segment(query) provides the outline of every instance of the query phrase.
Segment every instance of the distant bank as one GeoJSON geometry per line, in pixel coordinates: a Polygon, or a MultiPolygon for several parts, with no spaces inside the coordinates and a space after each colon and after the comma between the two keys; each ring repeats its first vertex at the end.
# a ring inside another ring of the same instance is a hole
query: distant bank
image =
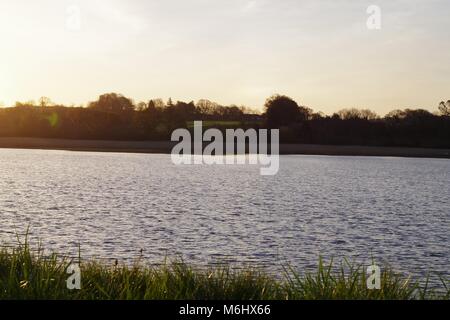
{"type": "MultiPolygon", "coordinates": [[[[170,153],[173,147],[176,143],[168,141],[121,141],[99,140],[78,140],[58,139],[36,138],[10,137],[0,137],[0,148],[35,149],[65,150],[78,151],[115,152],[150,153],[170,153]]],[[[413,148],[399,147],[346,146],[338,145],[287,144],[280,144],[280,154],[326,155],[347,156],[382,156],[405,157],[446,158],[450,158],[450,149],[413,148]]]]}

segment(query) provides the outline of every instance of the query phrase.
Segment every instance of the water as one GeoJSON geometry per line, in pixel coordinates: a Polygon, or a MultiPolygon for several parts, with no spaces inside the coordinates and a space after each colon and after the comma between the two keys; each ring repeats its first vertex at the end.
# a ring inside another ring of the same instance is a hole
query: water
{"type": "Polygon", "coordinates": [[[424,276],[428,270],[450,276],[450,160],[361,157],[282,156],[278,176],[259,176],[259,166],[173,166],[168,155],[101,153],[2,149],[0,153],[0,241],[14,245],[17,233],[24,233],[30,226],[30,238],[35,242],[39,239],[47,250],[76,256],[80,243],[82,256],[130,261],[142,255],[147,263],[162,263],[165,257],[180,257],[199,266],[228,261],[236,265],[256,264],[276,273],[286,262],[301,270],[314,270],[320,256],[341,261],[344,257],[362,263],[370,263],[373,257],[379,263],[387,262],[397,270],[416,276],[424,276]]]}

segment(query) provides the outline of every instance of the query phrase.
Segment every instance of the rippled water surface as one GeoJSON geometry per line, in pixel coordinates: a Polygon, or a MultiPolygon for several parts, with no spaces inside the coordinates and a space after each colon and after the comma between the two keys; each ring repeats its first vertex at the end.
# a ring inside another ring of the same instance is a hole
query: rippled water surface
{"type": "Polygon", "coordinates": [[[23,233],[29,226],[32,240],[40,239],[46,249],[76,255],[80,243],[83,256],[132,260],[142,254],[149,263],[160,263],[167,257],[181,257],[198,265],[227,261],[239,264],[257,264],[274,271],[287,262],[301,269],[315,268],[319,255],[340,260],[345,257],[367,264],[373,256],[377,261],[388,262],[398,270],[419,276],[430,270],[450,275],[450,160],[360,157],[282,156],[278,176],[260,176],[258,166],[174,166],[167,155],[102,153],[2,149],[0,153],[0,241],[13,244],[17,233],[23,233]]]}

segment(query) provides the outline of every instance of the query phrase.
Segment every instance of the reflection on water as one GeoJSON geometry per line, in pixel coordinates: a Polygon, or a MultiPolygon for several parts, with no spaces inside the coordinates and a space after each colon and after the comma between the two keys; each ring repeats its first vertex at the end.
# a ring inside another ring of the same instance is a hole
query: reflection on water
{"type": "Polygon", "coordinates": [[[395,269],[417,275],[433,270],[449,276],[450,246],[450,219],[449,201],[450,161],[437,159],[301,156],[282,156],[278,176],[260,176],[258,166],[173,166],[168,155],[125,154],[3,149],[0,153],[0,208],[1,212],[0,241],[14,243],[16,232],[23,233],[29,225],[32,240],[41,239],[45,248],[76,255],[81,244],[82,255],[133,260],[142,253],[148,263],[161,263],[165,257],[181,257],[200,266],[219,261],[259,264],[271,271],[278,270],[287,261],[297,268],[315,268],[319,255],[340,260],[345,257],[368,264],[373,256],[378,262],[389,262],[395,269]]]}

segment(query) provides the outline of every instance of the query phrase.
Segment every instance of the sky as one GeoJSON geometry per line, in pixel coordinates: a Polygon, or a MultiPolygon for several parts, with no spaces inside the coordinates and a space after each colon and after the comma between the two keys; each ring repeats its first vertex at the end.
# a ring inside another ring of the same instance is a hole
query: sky
{"type": "Polygon", "coordinates": [[[0,0],[0,103],[7,107],[18,101],[37,100],[42,96],[50,97],[55,103],[83,105],[106,92],[116,92],[132,98],[137,102],[155,98],[189,101],[204,98],[226,105],[234,104],[261,109],[266,99],[276,93],[289,95],[300,104],[328,114],[344,108],[369,108],[382,115],[393,109],[411,107],[435,111],[440,101],[450,99],[450,0],[163,0],[0,0]],[[380,29],[368,28],[367,22],[374,12],[366,12],[370,4],[380,8],[380,29]]]}

